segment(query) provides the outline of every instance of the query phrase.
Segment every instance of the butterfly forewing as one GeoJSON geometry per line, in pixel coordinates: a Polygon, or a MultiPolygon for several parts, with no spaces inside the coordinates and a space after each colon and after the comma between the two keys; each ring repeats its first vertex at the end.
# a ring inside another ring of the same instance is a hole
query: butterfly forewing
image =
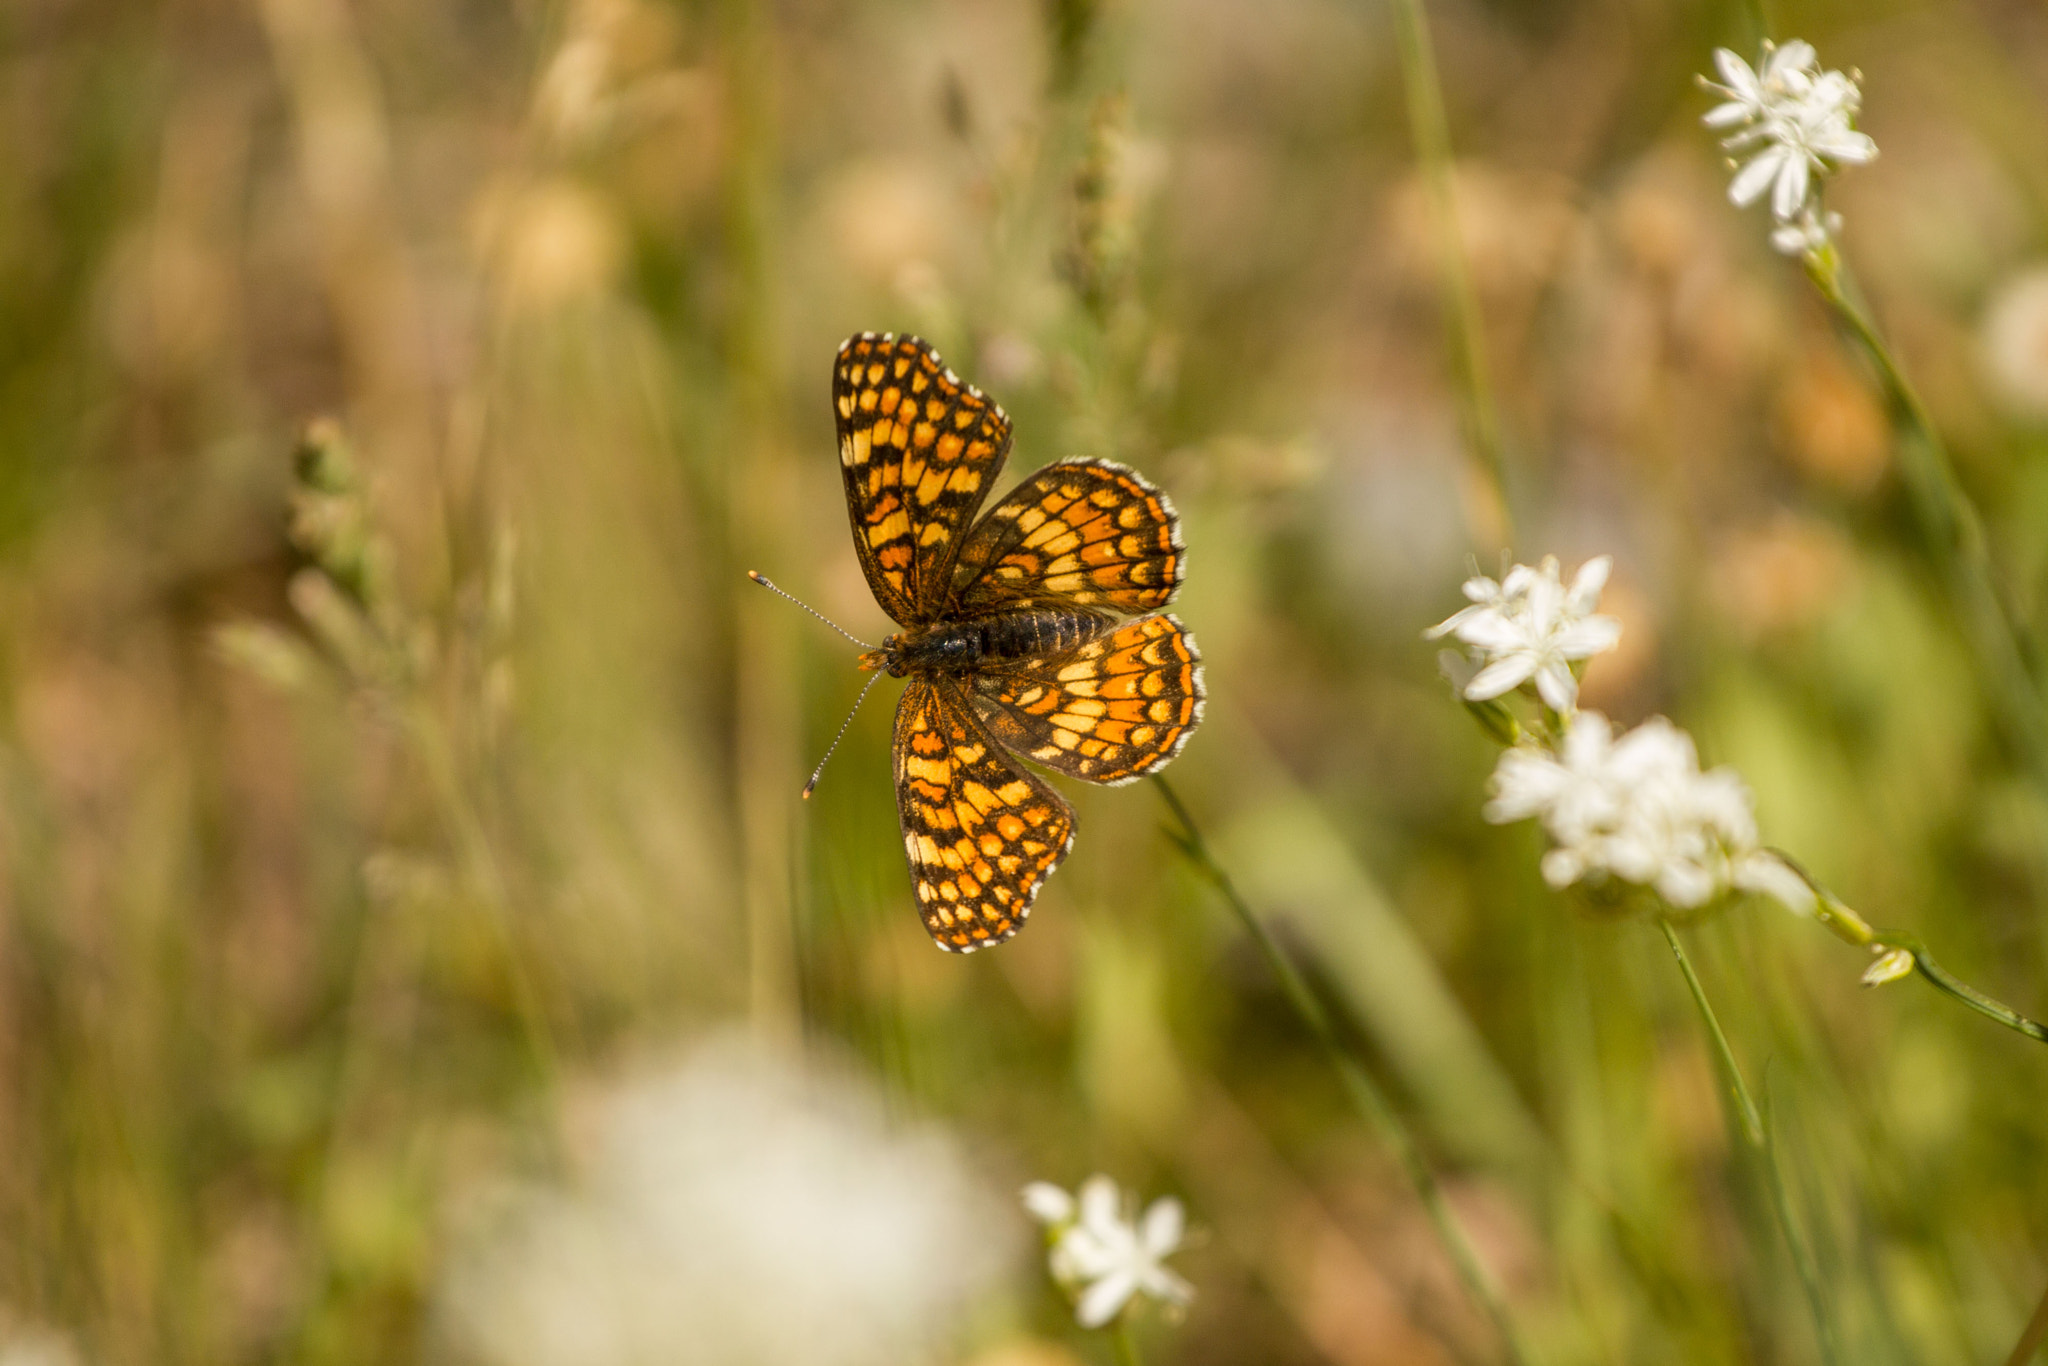
{"type": "Polygon", "coordinates": [[[1069,806],[1042,780],[1015,765],[977,719],[955,680],[942,675],[912,676],[897,709],[893,750],[900,820],[919,909],[927,930],[942,947],[964,952],[1008,939],[1020,929],[1039,888],[1071,847],[1073,819],[1069,806]]]}
{"type": "Polygon", "coordinates": [[[861,334],[841,347],[834,371],[833,397],[843,475],[856,547],[864,573],[881,607],[905,625],[935,620],[945,606],[954,566],[971,520],[1008,454],[1011,426],[1000,406],[950,372],[934,351],[917,337],[861,334]]]}
{"type": "Polygon", "coordinates": [[[1121,784],[1163,766],[1177,754],[1202,715],[1204,697],[1199,656],[1192,637],[1171,614],[1134,620],[1065,654],[1006,664],[974,675],[972,703],[991,734],[1011,749],[1057,772],[1103,784],[1121,784]]]}
{"type": "Polygon", "coordinates": [[[1023,481],[986,514],[967,537],[954,572],[953,613],[969,617],[1036,606],[1076,604],[1129,613],[1155,610],[1172,600],[1184,574],[1185,551],[1178,534],[1178,519],[1164,494],[1128,468],[1107,460],[1073,459],[1050,464],[1023,481]]]}

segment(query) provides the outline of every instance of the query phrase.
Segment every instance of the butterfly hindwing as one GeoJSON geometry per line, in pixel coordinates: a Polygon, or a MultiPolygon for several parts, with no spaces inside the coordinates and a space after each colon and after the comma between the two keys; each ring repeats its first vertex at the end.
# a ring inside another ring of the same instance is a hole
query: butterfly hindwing
{"type": "Polygon", "coordinates": [[[1038,890],[1072,845],[1072,810],[1043,780],[1018,768],[979,721],[955,679],[940,674],[911,677],[897,708],[893,752],[900,821],[916,896],[925,927],[942,948],[964,952],[1008,939],[1020,929],[1038,890]]]}
{"type": "Polygon", "coordinates": [[[954,565],[971,520],[1009,453],[1011,424],[1000,406],[957,377],[928,345],[916,337],[862,333],[842,345],[834,368],[833,397],[843,476],[859,561],[878,603],[899,623],[932,621],[943,609],[954,565]]]}
{"type": "Polygon", "coordinates": [[[955,569],[953,611],[966,617],[1030,607],[1076,604],[1129,613],[1158,610],[1172,600],[1184,575],[1185,555],[1174,510],[1163,492],[1120,463],[1094,459],[1068,459],[1044,467],[1019,484],[983,517],[967,537],[955,569]]]}
{"type": "Polygon", "coordinates": [[[1176,755],[1202,717],[1204,695],[1199,656],[1193,638],[1173,616],[1164,614],[1133,620],[1073,650],[1041,659],[1003,662],[971,677],[972,703],[989,732],[1010,749],[1057,772],[1097,783],[1117,785],[1161,768],[1176,755]]]}

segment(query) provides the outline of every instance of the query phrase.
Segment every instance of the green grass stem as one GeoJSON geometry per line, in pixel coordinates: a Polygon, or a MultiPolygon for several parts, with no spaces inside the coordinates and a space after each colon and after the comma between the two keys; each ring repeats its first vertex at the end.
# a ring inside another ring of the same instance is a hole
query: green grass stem
{"type": "Polygon", "coordinates": [[[1155,786],[1181,828],[1173,833],[1181,850],[1222,896],[1259,947],[1289,1003],[1338,1074],[1349,1099],[1396,1156],[1425,1207],[1437,1235],[1469,1293],[1493,1323],[1510,1360],[1523,1366],[1533,1360],[1514,1325],[1501,1291],[1448,1202],[1417,1140],[1383,1091],[1341,1041],[1326,1007],[1262,921],[1254,914],[1214,856],[1185,804],[1165,778],[1155,777],[1155,786]]]}
{"type": "Polygon", "coordinates": [[[2040,655],[2028,629],[1999,589],[1981,516],[1959,482],[1944,444],[1928,412],[1888,344],[1854,294],[1838,252],[1831,247],[1809,259],[1806,272],[1841,325],[1853,337],[1874,368],[1898,442],[1901,472],[1926,542],[1961,613],[1969,640],[1986,675],[1990,700],[2038,787],[2048,794],[2048,713],[2031,665],[2040,655]]]}
{"type": "Polygon", "coordinates": [[[1438,261],[1447,333],[1465,438],[1474,470],[1482,478],[1495,504],[1490,514],[1498,527],[1475,524],[1471,529],[1477,539],[1496,531],[1502,542],[1512,541],[1513,528],[1502,426],[1491,386],[1477,297],[1466,262],[1457,217],[1452,173],[1452,150],[1442,91],[1427,19],[1420,0],[1394,0],[1397,45],[1415,152],[1424,182],[1434,234],[1439,245],[1438,261]]]}
{"type": "Polygon", "coordinates": [[[1811,1251],[1793,1216],[1789,1194],[1783,1179],[1770,1126],[1747,1087],[1730,1044],[1680,938],[1668,920],[1659,919],[1659,926],[1677,963],[1712,1044],[1725,1087],[1734,1104],[1740,1135],[1763,1171],[1775,1215],[1813,1319],[1823,1361],[1834,1366],[1841,1358],[1811,1251]]]}
{"type": "Polygon", "coordinates": [[[1911,954],[1916,974],[1938,990],[1979,1013],[2031,1039],[2048,1044],[2048,1026],[2026,1016],[1959,979],[1942,967],[1917,936],[1906,932],[1875,927],[1821,883],[1796,860],[1780,851],[1771,852],[1804,881],[1816,897],[1815,916],[1833,933],[1846,942],[1878,952],[1900,948],[1911,954]]]}

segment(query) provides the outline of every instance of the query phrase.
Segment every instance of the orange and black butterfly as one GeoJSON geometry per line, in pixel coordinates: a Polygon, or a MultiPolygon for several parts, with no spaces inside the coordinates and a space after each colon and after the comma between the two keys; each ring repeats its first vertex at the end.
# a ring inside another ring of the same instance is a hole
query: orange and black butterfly
{"type": "Polygon", "coordinates": [[[1075,817],[1065,799],[1011,756],[1090,782],[1119,785],[1161,768],[1177,754],[1202,716],[1204,693],[1195,640],[1172,615],[1153,614],[1174,599],[1186,560],[1175,512],[1163,493],[1124,465],[1093,459],[1060,460],[1033,473],[975,520],[1011,448],[1011,424],[1001,407],[958,377],[917,337],[862,333],[839,348],[832,385],[841,463],[856,551],[877,603],[904,629],[859,658],[860,667],[910,679],[895,714],[893,760],[901,827],[923,924],[941,947],[963,953],[1008,939],[1021,928],[1039,888],[1071,847],[1075,817]]]}

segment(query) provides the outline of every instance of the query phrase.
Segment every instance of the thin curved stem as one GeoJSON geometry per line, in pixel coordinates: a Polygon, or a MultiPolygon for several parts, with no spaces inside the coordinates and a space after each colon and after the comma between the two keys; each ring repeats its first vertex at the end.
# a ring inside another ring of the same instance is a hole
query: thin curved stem
{"type": "Polygon", "coordinates": [[[1113,1352],[1118,1366],[1142,1366],[1142,1358],[1127,1319],[1121,1315],[1111,1328],[1109,1335],[1113,1352]]]}
{"type": "Polygon", "coordinates": [[[1189,860],[1221,894],[1260,949],[1290,1005],[1337,1072],[1349,1099],[1395,1154],[1426,1209],[1436,1233],[1467,1289],[1495,1326],[1510,1360],[1524,1366],[1532,1360],[1508,1312],[1504,1297],[1449,1204],[1417,1140],[1381,1088],[1340,1040],[1328,1010],[1267,928],[1251,910],[1217,861],[1188,809],[1165,778],[1154,777],[1155,786],[1181,828],[1169,833],[1189,860]]]}
{"type": "Polygon", "coordinates": [[[1878,954],[1901,949],[1912,956],[1914,971],[1931,985],[1979,1013],[2031,1039],[2048,1044],[2048,1026],[2026,1016],[1959,979],[1940,965],[1917,936],[1907,932],[1873,927],[1792,857],[1776,849],[1768,851],[1805,882],[1816,898],[1815,916],[1840,939],[1878,954]]]}
{"type": "Polygon", "coordinates": [[[1956,978],[1939,965],[1918,941],[1908,936],[1893,936],[1881,932],[1881,942],[1908,950],[1912,954],[1916,971],[1934,987],[1958,1000],[1971,1009],[2039,1042],[2048,1043],[2048,1027],[2016,1011],[1956,978]]]}
{"type": "Polygon", "coordinates": [[[1669,921],[1660,919],[1658,923],[1679,967],[1692,998],[1706,1028],[1724,1081],[1736,1105],[1744,1138],[1753,1147],[1761,1150],[1766,1142],[1766,1133],[1761,1112],[1748,1090],[1730,1044],[1706,995],[1702,984],[1674,928],[1669,921]]]}
{"type": "Polygon", "coordinates": [[[1489,379],[1479,307],[1465,259],[1456,214],[1448,124],[1427,21],[1420,0],[1396,0],[1393,6],[1400,62],[1416,156],[1421,169],[1438,256],[1449,350],[1459,393],[1462,423],[1473,467],[1495,505],[1490,509],[1473,508],[1468,514],[1474,539],[1511,541],[1513,529],[1502,426],[1489,379]]]}
{"type": "Polygon", "coordinates": [[[1809,260],[1807,274],[1829,307],[1871,361],[1897,433],[1901,471],[1930,552],[1944,574],[1961,613],[1969,640],[1986,674],[1993,707],[2037,785],[2048,792],[2048,717],[2033,666],[2039,659],[2038,645],[1999,589],[1981,516],[1959,483],[1945,447],[1924,404],[1880,332],[1855,297],[1839,253],[1831,247],[1809,260]]]}
{"type": "Polygon", "coordinates": [[[1732,1049],[1682,943],[1670,921],[1660,918],[1658,923],[1683,976],[1714,1049],[1718,1065],[1737,1109],[1741,1135],[1763,1172],[1774,1212],[1812,1316],[1823,1361],[1832,1366],[1841,1359],[1812,1253],[1795,1220],[1766,1113],[1760,1110],[1748,1089],[1732,1049]]]}

